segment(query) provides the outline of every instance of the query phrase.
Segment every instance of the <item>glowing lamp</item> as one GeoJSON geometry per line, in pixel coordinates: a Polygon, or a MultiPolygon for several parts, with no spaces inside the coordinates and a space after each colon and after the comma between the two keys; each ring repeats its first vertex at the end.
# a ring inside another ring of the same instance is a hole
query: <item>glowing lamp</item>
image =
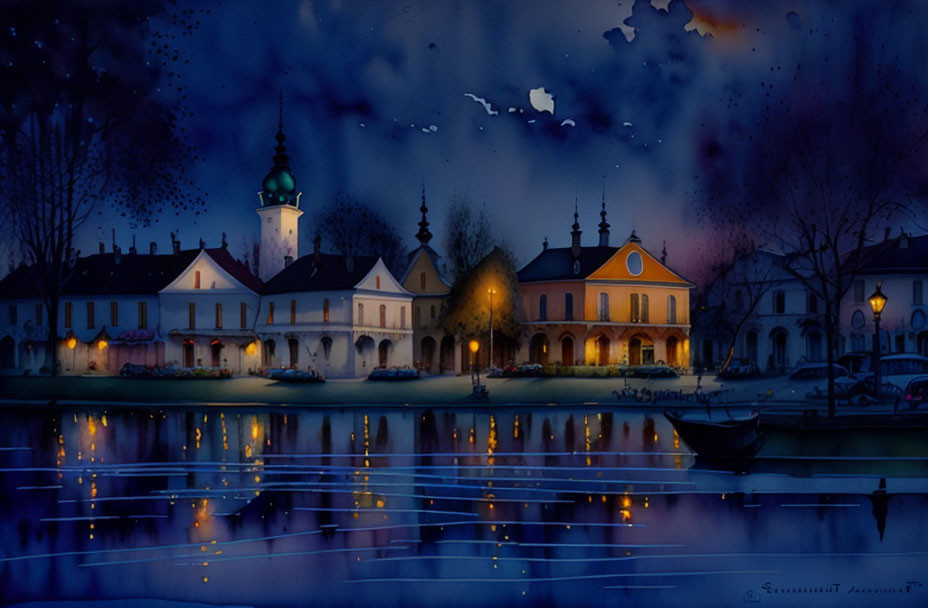
{"type": "Polygon", "coordinates": [[[476,340],[471,340],[469,343],[469,348],[472,353],[477,353],[479,349],[479,342],[476,340]]]}
{"type": "Polygon", "coordinates": [[[108,344],[106,340],[102,339],[98,341],[97,346],[98,350],[102,351],[108,347],[108,344]]]}
{"type": "Polygon", "coordinates": [[[73,336],[71,336],[66,339],[65,343],[68,349],[72,350],[75,349],[77,343],[77,339],[73,336]]]}
{"type": "Polygon", "coordinates": [[[875,319],[878,321],[888,299],[881,291],[881,282],[877,282],[876,289],[873,294],[870,295],[868,299],[875,319]]]}

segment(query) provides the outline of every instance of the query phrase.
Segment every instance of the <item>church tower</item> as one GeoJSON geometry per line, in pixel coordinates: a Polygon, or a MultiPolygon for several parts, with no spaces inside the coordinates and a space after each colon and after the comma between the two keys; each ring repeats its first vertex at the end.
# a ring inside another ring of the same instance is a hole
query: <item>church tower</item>
{"type": "Polygon", "coordinates": [[[260,219],[260,253],[258,275],[262,281],[267,281],[278,273],[293,260],[298,258],[298,221],[303,212],[299,207],[301,193],[297,192],[295,181],[290,169],[288,156],[284,145],[285,137],[283,131],[281,93],[280,106],[280,114],[273,165],[263,182],[263,190],[258,193],[261,205],[256,211],[260,219]]]}

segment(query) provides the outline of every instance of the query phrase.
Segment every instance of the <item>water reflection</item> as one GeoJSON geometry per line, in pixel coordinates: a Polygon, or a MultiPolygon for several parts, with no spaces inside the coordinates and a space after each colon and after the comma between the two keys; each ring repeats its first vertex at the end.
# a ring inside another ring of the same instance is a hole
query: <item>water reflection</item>
{"type": "Polygon", "coordinates": [[[7,601],[154,597],[181,601],[257,605],[304,605],[308,596],[318,605],[522,605],[527,602],[566,606],[618,602],[628,605],[718,606],[755,600],[787,606],[820,603],[814,589],[856,586],[872,593],[842,595],[841,604],[870,605],[874,593],[908,586],[908,592],[892,592],[896,604],[918,606],[928,601],[919,581],[928,552],[922,523],[927,487],[923,461],[762,460],[734,468],[694,459],[663,418],[643,412],[546,408],[495,409],[357,408],[330,410],[193,408],[170,410],[11,408],[0,414],[0,552],[0,585],[7,601]]]}

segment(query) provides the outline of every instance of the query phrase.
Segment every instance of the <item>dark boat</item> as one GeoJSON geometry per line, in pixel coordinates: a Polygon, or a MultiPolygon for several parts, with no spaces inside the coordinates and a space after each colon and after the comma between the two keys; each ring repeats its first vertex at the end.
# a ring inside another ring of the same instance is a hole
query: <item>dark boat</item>
{"type": "Polygon", "coordinates": [[[670,411],[665,411],[664,415],[670,422],[682,440],[698,455],[715,458],[749,458],[754,456],[762,446],[766,437],[766,432],[760,428],[760,416],[756,411],[744,417],[715,421],[682,417],[670,411]]]}

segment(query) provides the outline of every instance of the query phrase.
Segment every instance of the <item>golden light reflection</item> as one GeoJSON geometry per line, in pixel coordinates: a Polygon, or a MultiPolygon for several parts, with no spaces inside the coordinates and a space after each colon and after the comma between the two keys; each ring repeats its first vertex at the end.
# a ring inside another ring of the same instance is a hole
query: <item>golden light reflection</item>
{"type": "Polygon", "coordinates": [[[77,343],[77,339],[73,336],[70,336],[65,342],[65,343],[68,349],[72,350],[76,348],[77,343]]]}
{"type": "Polygon", "coordinates": [[[96,426],[96,422],[93,416],[88,416],[88,431],[91,436],[95,435],[97,429],[96,426]]]}
{"type": "Polygon", "coordinates": [[[97,343],[97,347],[99,351],[102,351],[108,347],[108,344],[106,340],[100,339],[97,343]]]}
{"type": "Polygon", "coordinates": [[[490,427],[488,437],[487,452],[489,456],[488,460],[488,464],[492,466],[496,460],[493,456],[498,446],[498,435],[495,415],[491,414],[490,417],[490,427]]]}
{"type": "Polygon", "coordinates": [[[246,354],[250,356],[254,356],[257,352],[258,347],[256,342],[251,342],[246,346],[245,350],[246,354]]]}
{"type": "MultiPolygon", "coordinates": [[[[584,424],[585,446],[585,451],[589,453],[591,449],[591,434],[589,426],[589,416],[586,414],[584,414],[584,424]]],[[[591,456],[587,453],[586,460],[586,466],[591,466],[592,462],[591,460],[591,456]]]]}

